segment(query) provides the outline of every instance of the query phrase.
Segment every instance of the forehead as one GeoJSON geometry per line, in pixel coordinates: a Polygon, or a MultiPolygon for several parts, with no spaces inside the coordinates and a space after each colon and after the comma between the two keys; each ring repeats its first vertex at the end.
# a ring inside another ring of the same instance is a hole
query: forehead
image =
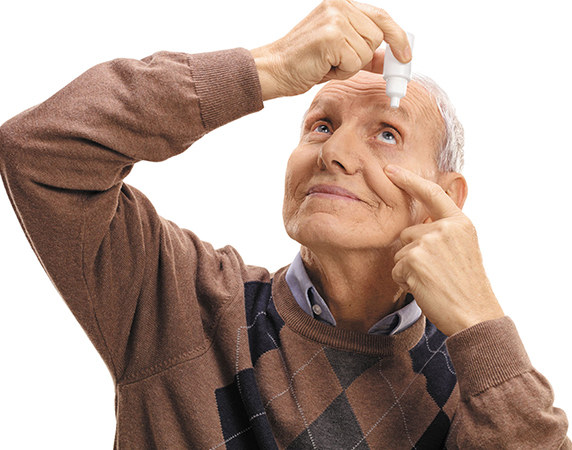
{"type": "Polygon", "coordinates": [[[383,114],[418,126],[422,124],[440,133],[444,126],[440,113],[434,100],[424,87],[413,81],[408,84],[407,93],[401,100],[399,108],[390,108],[390,98],[385,94],[385,82],[382,75],[363,71],[346,80],[332,81],[325,85],[316,95],[310,107],[310,111],[316,108],[328,110],[335,110],[335,112],[350,112],[353,116],[361,111],[365,114],[383,114]]]}

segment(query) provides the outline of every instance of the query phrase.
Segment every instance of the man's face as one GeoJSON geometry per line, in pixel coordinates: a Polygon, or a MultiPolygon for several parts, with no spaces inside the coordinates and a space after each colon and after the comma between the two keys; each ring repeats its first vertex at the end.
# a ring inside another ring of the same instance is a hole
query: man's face
{"type": "Polygon", "coordinates": [[[389,99],[385,94],[385,84],[381,75],[361,72],[348,80],[330,82],[317,94],[306,116],[299,145],[293,152],[287,165],[283,216],[288,235],[308,248],[359,250],[386,248],[395,242],[402,230],[425,219],[426,215],[422,208],[412,207],[412,199],[392,183],[382,169],[390,163],[404,167],[434,181],[438,174],[435,159],[436,151],[442,138],[443,122],[435,104],[423,87],[413,82],[409,83],[407,93],[396,110],[389,107],[389,99]]]}

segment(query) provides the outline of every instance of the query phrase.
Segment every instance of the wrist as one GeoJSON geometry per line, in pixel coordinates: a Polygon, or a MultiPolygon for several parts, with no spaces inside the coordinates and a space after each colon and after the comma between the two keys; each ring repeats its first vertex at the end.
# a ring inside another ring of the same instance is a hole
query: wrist
{"type": "Polygon", "coordinates": [[[276,80],[273,74],[274,58],[268,48],[268,45],[251,50],[251,53],[257,69],[261,88],[263,101],[279,97],[281,96],[279,92],[276,80]]]}
{"type": "Polygon", "coordinates": [[[488,303],[487,307],[462,316],[457,322],[451,326],[449,336],[472,327],[479,324],[487,321],[499,319],[505,316],[504,312],[495,297],[493,302],[488,303]]]}

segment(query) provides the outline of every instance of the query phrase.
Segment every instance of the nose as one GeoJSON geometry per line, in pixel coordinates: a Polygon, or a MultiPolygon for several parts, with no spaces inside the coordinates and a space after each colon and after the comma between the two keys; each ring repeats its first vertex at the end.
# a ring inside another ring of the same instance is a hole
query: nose
{"type": "Polygon", "coordinates": [[[363,145],[356,133],[351,127],[346,127],[342,126],[335,130],[331,137],[321,146],[317,161],[319,169],[334,172],[340,172],[346,174],[352,175],[359,171],[361,167],[360,154],[360,145],[363,145]]]}

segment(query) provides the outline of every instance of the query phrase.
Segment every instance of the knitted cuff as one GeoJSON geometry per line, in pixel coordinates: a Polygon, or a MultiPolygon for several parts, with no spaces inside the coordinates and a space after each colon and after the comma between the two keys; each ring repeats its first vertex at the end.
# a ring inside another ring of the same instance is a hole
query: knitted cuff
{"type": "Polygon", "coordinates": [[[455,334],[447,339],[446,344],[456,372],[462,399],[477,395],[487,389],[498,385],[508,380],[531,370],[532,366],[513,322],[508,316],[502,318],[483,322],[455,334]]]}
{"type": "Polygon", "coordinates": [[[205,129],[209,131],[245,115],[263,109],[262,95],[258,73],[253,58],[248,50],[241,48],[236,49],[189,55],[189,63],[196,92],[199,98],[201,115],[205,129]]]}

